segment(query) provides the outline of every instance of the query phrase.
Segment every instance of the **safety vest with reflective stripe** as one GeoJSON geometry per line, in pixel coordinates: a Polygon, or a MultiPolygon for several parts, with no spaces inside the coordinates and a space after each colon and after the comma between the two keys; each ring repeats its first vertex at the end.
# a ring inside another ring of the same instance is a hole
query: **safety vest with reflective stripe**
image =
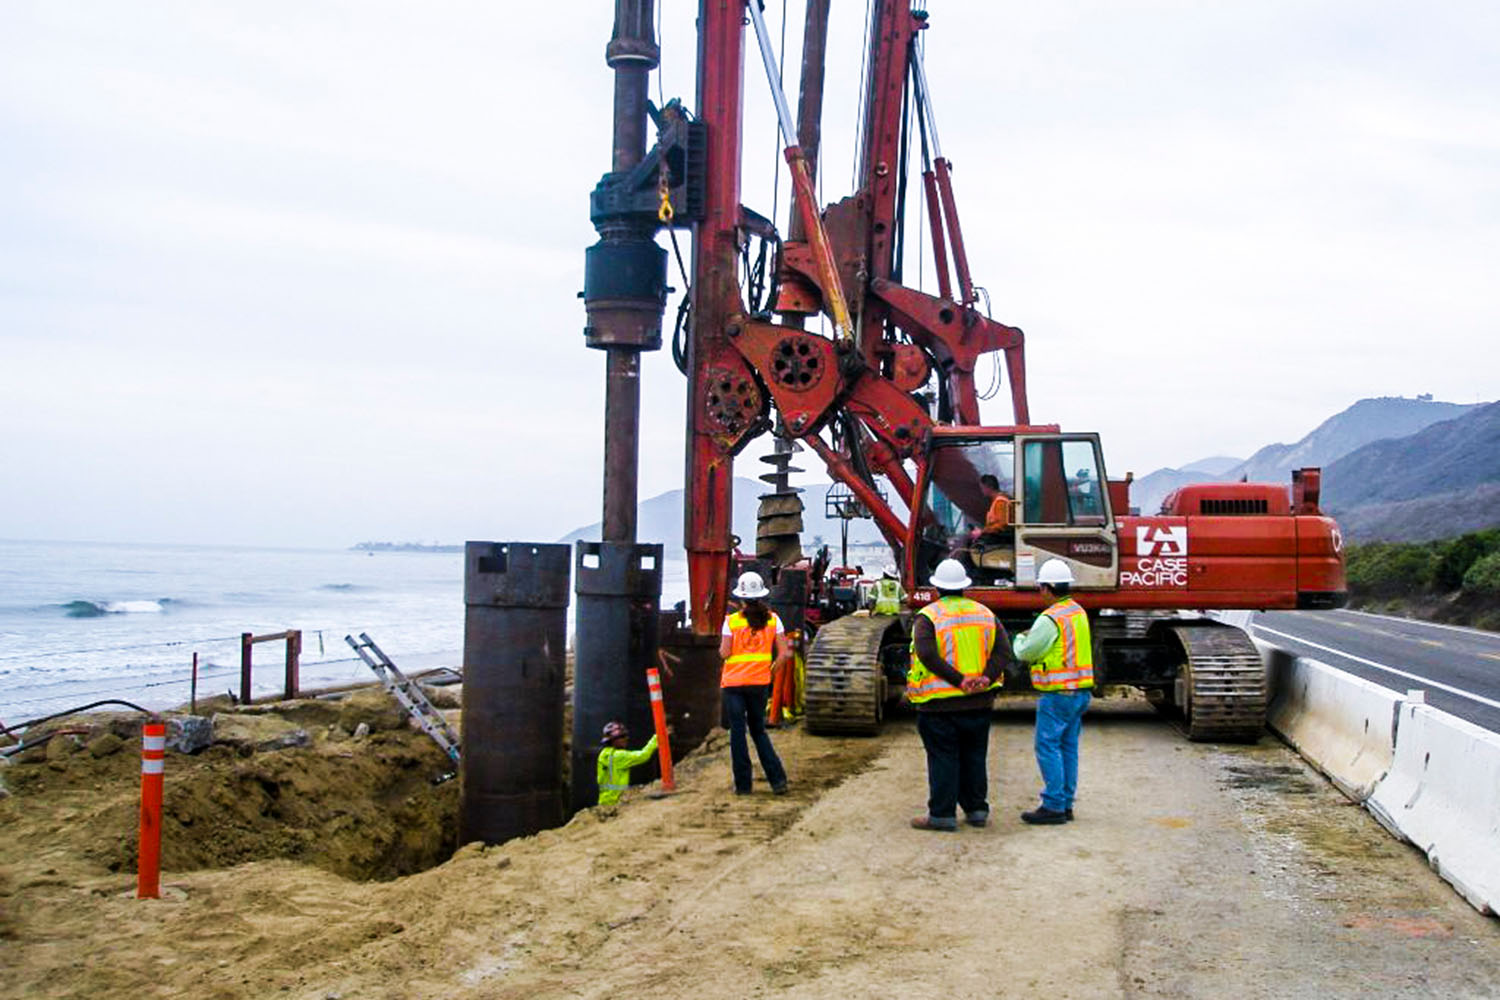
{"type": "Polygon", "coordinates": [[[766,625],[759,630],[752,630],[743,612],[736,612],[728,618],[726,623],[732,638],[731,654],[724,659],[720,687],[768,685],[771,679],[771,669],[774,657],[775,638],[780,631],[780,620],[774,613],[770,613],[766,625]]]}
{"type": "Polygon", "coordinates": [[[649,760],[657,748],[657,739],[655,735],[637,752],[622,748],[606,747],[601,750],[596,764],[596,778],[599,794],[598,805],[608,805],[617,802],[630,783],[630,769],[649,760]]]}
{"type": "Polygon", "coordinates": [[[1040,691],[1074,690],[1092,688],[1094,684],[1093,675],[1091,634],[1086,611],[1072,599],[1068,598],[1056,603],[1042,613],[1056,625],[1058,635],[1044,655],[1032,665],[1031,680],[1033,688],[1040,691]]]}
{"type": "Polygon", "coordinates": [[[875,583],[875,601],[873,610],[875,614],[884,615],[896,615],[900,613],[901,589],[900,583],[896,580],[883,577],[875,583]]]}
{"type": "MultiPolygon", "coordinates": [[[[983,675],[996,640],[996,620],[992,612],[983,605],[969,598],[954,596],[941,598],[921,609],[918,613],[932,622],[939,653],[964,676],[983,675]]],[[[907,679],[907,699],[915,704],[938,698],[962,696],[966,693],[928,670],[918,655],[914,636],[911,645],[911,659],[907,679]]],[[[1002,682],[996,680],[986,687],[985,691],[997,689],[1002,682]]]]}

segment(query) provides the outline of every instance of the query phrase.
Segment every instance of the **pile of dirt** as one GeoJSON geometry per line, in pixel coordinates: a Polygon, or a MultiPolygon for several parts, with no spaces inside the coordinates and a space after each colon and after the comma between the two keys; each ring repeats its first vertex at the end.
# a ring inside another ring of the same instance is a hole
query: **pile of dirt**
{"type": "MultiPolygon", "coordinates": [[[[456,850],[457,786],[449,760],[426,735],[406,727],[392,699],[376,689],[335,701],[306,700],[213,714],[214,743],[194,754],[168,752],[165,767],[161,866],[169,872],[216,868],[272,858],[300,861],[350,879],[390,879],[438,865],[456,850]]],[[[140,757],[140,717],[110,714],[60,718],[27,739],[44,743],[20,754],[1,772],[12,795],[0,802],[0,861],[43,853],[112,872],[134,871],[137,853],[140,757]]]]}
{"type": "Polygon", "coordinates": [[[133,864],[118,865],[134,824],[137,738],[99,759],[75,746],[57,770],[45,760],[6,768],[21,779],[13,797],[0,803],[0,824],[12,835],[0,840],[0,930],[14,959],[0,995],[107,996],[166,993],[221,998],[444,995],[454,984],[483,985],[515,963],[569,964],[615,939],[618,931],[657,925],[682,911],[740,858],[776,865],[763,849],[792,827],[826,790],[861,772],[885,750],[884,740],[816,738],[793,729],[774,736],[792,779],[789,795],[775,796],[761,783],[750,798],[733,795],[725,735],[719,730],[677,765],[678,793],[658,800],[648,788],[631,789],[617,808],[584,810],[566,826],[490,848],[470,844],[440,865],[407,877],[379,882],[384,873],[415,868],[419,851],[401,852],[399,831],[431,822],[453,831],[457,781],[429,784],[444,759],[424,734],[384,730],[363,741],[320,734],[309,746],[262,752],[212,749],[193,759],[168,754],[162,901],[135,901],[133,864]]]}

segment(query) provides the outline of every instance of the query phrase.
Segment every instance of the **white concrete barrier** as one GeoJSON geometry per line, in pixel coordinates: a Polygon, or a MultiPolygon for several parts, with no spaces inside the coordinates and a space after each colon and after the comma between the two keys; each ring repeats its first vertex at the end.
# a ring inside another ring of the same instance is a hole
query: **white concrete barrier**
{"type": "Polygon", "coordinates": [[[1419,702],[1404,702],[1400,709],[1393,767],[1365,804],[1388,830],[1408,840],[1426,853],[1432,866],[1479,910],[1490,915],[1500,912],[1500,736],[1419,702]]]}
{"type": "Polygon", "coordinates": [[[1268,711],[1268,724],[1352,800],[1365,802],[1392,766],[1396,743],[1396,717],[1402,698],[1388,689],[1343,672],[1318,661],[1299,657],[1257,641],[1269,669],[1272,698],[1268,711]]]}

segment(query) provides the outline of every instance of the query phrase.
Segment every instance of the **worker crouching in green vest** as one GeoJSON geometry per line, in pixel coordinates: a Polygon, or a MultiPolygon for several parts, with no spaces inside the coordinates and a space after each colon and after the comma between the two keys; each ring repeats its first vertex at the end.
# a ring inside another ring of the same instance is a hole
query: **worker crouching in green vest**
{"type": "Polygon", "coordinates": [[[906,696],[918,712],[918,728],[927,756],[929,790],[928,813],[910,820],[913,828],[949,832],[957,829],[956,806],[962,806],[969,826],[984,827],[990,814],[987,798],[987,747],[994,699],[1010,649],[1004,630],[987,607],[962,595],[971,581],[960,562],[946,558],[937,567],[929,582],[939,591],[939,599],[923,608],[914,619],[906,696]]]}
{"type": "Polygon", "coordinates": [[[632,751],[627,749],[629,734],[624,724],[617,721],[611,721],[604,726],[601,742],[603,746],[597,759],[596,776],[599,795],[597,805],[604,806],[617,803],[630,782],[630,769],[650,760],[656,752],[658,744],[655,733],[640,750],[632,751]]]}
{"type": "Polygon", "coordinates": [[[1091,634],[1086,611],[1070,596],[1074,575],[1067,564],[1057,559],[1047,559],[1038,570],[1037,581],[1043,591],[1055,601],[1041,613],[1028,631],[1016,636],[1014,654],[1020,660],[1031,664],[1031,686],[1040,693],[1037,705],[1034,743],[1036,760],[1044,783],[1040,807],[1023,813],[1021,819],[1030,824],[1059,824],[1071,821],[1078,779],[1078,747],[1083,715],[1089,706],[1094,683],[1091,634]]]}

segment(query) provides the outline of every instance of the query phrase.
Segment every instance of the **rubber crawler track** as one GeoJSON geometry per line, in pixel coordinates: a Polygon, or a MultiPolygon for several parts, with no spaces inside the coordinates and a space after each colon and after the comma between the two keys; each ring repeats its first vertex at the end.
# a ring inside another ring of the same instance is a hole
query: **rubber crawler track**
{"type": "Polygon", "coordinates": [[[849,615],[824,625],[819,629],[806,661],[806,727],[810,733],[872,735],[878,731],[882,713],[882,678],[879,654],[886,633],[895,620],[882,616],[858,617],[849,615]]]}
{"type": "Polygon", "coordinates": [[[1185,655],[1184,671],[1188,689],[1188,703],[1182,706],[1188,738],[1193,741],[1256,741],[1264,730],[1268,700],[1265,670],[1259,653],[1245,632],[1232,626],[1204,623],[1174,626],[1171,630],[1181,644],[1185,655]]]}

